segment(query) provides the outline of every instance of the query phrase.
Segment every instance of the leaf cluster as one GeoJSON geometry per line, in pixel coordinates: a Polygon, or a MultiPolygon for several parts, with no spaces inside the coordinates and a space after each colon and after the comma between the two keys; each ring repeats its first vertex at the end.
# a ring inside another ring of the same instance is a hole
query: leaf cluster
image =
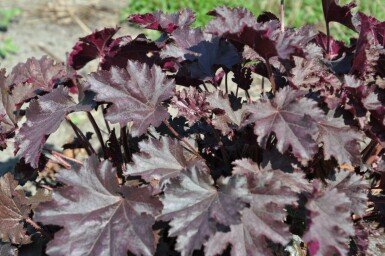
{"type": "Polygon", "coordinates": [[[16,156],[21,160],[0,179],[0,251],[10,255],[23,255],[27,249],[38,255],[159,255],[192,255],[199,252],[208,255],[269,255],[284,254],[295,234],[301,238],[309,255],[377,254],[370,249],[381,242],[371,234],[384,224],[384,205],[385,163],[381,157],[385,141],[385,38],[385,23],[363,13],[352,13],[353,4],[341,6],[336,0],[322,0],[326,24],[337,22],[356,32],[358,36],[348,45],[310,27],[284,28],[273,13],[264,13],[257,17],[245,8],[218,7],[208,13],[214,17],[204,28],[192,28],[196,15],[187,8],[171,14],[160,12],[130,15],[127,21],[162,33],[161,37],[153,42],[144,35],[115,37],[119,28],[105,28],[79,39],[69,56],[68,65],[57,63],[47,57],[33,58],[17,65],[8,75],[3,68],[0,72],[0,146],[3,150],[14,141],[16,156]],[[51,150],[46,144],[47,139],[65,121],[74,131],[76,140],[62,148],[83,149],[89,157],[81,161],[51,150]],[[69,115],[76,112],[86,112],[101,148],[90,143],[90,136],[73,123],[69,115]],[[84,77],[78,72],[93,59],[100,61],[97,70],[84,77]],[[93,109],[103,110],[104,122],[94,121],[93,109]],[[54,163],[60,165],[54,176],[45,175],[47,168],[54,163]],[[26,192],[22,186],[27,182],[37,188],[37,193],[26,192]]]}

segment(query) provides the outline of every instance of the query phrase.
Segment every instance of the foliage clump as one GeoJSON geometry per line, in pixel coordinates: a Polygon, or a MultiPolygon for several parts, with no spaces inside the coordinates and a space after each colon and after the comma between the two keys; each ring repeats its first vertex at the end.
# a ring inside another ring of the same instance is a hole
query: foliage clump
{"type": "Polygon", "coordinates": [[[130,15],[129,21],[163,33],[157,41],[151,41],[143,35],[115,37],[118,28],[105,28],[80,39],[69,56],[68,65],[57,63],[46,57],[19,64],[7,75],[3,68],[0,72],[0,145],[3,150],[14,140],[19,163],[0,179],[0,252],[16,255],[33,249],[36,255],[125,255],[129,252],[136,255],[190,255],[199,252],[209,255],[272,255],[283,252],[295,235],[300,236],[309,255],[378,254],[371,232],[384,223],[383,198],[385,162],[381,153],[385,142],[384,23],[363,13],[352,13],[353,4],[342,6],[333,0],[322,0],[326,23],[338,22],[358,33],[349,46],[309,27],[285,28],[273,13],[264,13],[257,17],[244,8],[217,7],[208,14],[214,17],[204,28],[191,28],[196,16],[188,8],[172,14],[160,12],[130,15]],[[72,127],[77,138],[64,148],[83,148],[89,157],[84,162],[50,150],[44,142],[65,121],[72,127]],[[100,150],[93,147],[87,135],[72,122],[69,113],[86,112],[100,143],[100,150]],[[99,59],[98,70],[84,77],[77,72],[93,59],[99,59]],[[55,161],[63,167],[52,179],[42,173],[55,161]],[[38,189],[34,195],[24,192],[17,184],[32,183],[38,189]],[[96,122],[91,111],[98,108],[103,110],[105,123],[96,122]]]}

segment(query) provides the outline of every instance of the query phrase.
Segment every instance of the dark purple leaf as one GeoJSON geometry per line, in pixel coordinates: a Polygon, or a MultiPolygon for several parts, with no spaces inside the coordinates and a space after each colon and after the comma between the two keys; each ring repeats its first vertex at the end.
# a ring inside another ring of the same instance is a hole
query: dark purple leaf
{"type": "Polygon", "coordinates": [[[275,16],[276,15],[272,13],[267,11],[264,11],[263,13],[258,16],[257,21],[258,22],[267,22],[271,20],[280,20],[275,16]]]}
{"type": "Polygon", "coordinates": [[[311,31],[310,27],[302,27],[298,29],[288,29],[283,32],[280,29],[280,21],[274,20],[263,23],[258,23],[252,13],[244,8],[237,8],[231,9],[227,7],[218,7],[207,14],[217,17],[214,20],[210,21],[206,27],[206,32],[239,42],[252,48],[257,53],[266,60],[267,60],[271,57],[277,56],[282,59],[290,59],[291,55],[301,56],[305,55],[302,49],[315,35],[315,33],[311,31]]]}
{"type": "MultiPolygon", "coordinates": [[[[339,56],[340,56],[348,49],[343,41],[336,40],[331,36],[330,35],[329,42],[329,55],[330,59],[334,59],[339,56]]],[[[315,38],[316,43],[322,48],[325,53],[326,53],[327,49],[327,35],[321,32],[318,32],[317,36],[315,38]]]]}
{"type": "Polygon", "coordinates": [[[272,169],[270,165],[263,168],[258,166],[257,164],[250,159],[240,159],[233,162],[234,165],[233,172],[234,175],[243,175],[251,177],[252,182],[255,175],[259,175],[260,172],[265,173],[265,175],[271,175],[275,179],[277,184],[290,190],[295,193],[299,193],[309,191],[311,190],[311,184],[307,181],[303,172],[297,170],[291,173],[286,172],[283,170],[272,169]]]}
{"type": "Polygon", "coordinates": [[[306,203],[306,208],[310,213],[310,222],[308,226],[308,229],[304,235],[303,239],[307,244],[310,255],[330,255],[335,254],[346,255],[349,248],[349,237],[354,235],[354,230],[350,215],[351,202],[344,192],[339,192],[336,188],[325,190],[319,190],[321,186],[319,182],[316,182],[314,192],[312,196],[306,203]]]}
{"type": "Polygon", "coordinates": [[[72,71],[67,69],[67,67],[62,63],[57,63],[52,59],[48,58],[47,56],[43,56],[41,59],[31,58],[24,63],[20,63],[14,67],[8,79],[8,85],[10,89],[10,94],[14,94],[14,103],[22,103],[26,100],[36,96],[37,95],[42,92],[49,92],[59,84],[71,79],[75,78],[76,74],[72,71]]]}
{"type": "Polygon", "coordinates": [[[140,154],[134,154],[132,158],[133,163],[128,164],[125,174],[134,176],[139,175],[156,188],[161,188],[168,182],[170,178],[176,177],[183,171],[193,168],[197,168],[203,171],[208,171],[208,168],[203,161],[193,158],[193,155],[184,150],[180,143],[168,137],[162,137],[159,141],[154,139],[146,141],[139,142],[140,154]]]}
{"type": "Polygon", "coordinates": [[[355,27],[352,22],[352,16],[351,9],[357,6],[354,2],[342,6],[338,4],[338,0],[322,0],[322,4],[324,16],[324,17],[328,27],[329,23],[334,21],[340,23],[345,26],[355,31],[355,27]]]}
{"type": "Polygon", "coordinates": [[[251,76],[251,69],[247,67],[243,67],[240,64],[235,66],[234,67],[232,70],[234,74],[234,78],[231,80],[235,83],[242,89],[246,91],[250,89],[250,85],[252,84],[253,80],[253,79],[251,76]]]}
{"type": "Polygon", "coordinates": [[[11,132],[15,129],[16,125],[16,118],[12,111],[16,110],[17,109],[9,94],[9,89],[7,85],[7,77],[5,76],[6,72],[5,69],[0,69],[0,137],[1,135],[5,136],[6,133],[11,132]]]}
{"type": "Polygon", "coordinates": [[[369,245],[369,231],[362,223],[358,222],[359,223],[355,223],[354,227],[355,231],[355,235],[353,238],[353,240],[357,248],[359,255],[366,255],[369,245]]]}
{"type": "Polygon", "coordinates": [[[328,88],[338,89],[342,86],[340,80],[323,66],[319,62],[317,59],[306,59],[298,57],[293,57],[295,66],[291,71],[292,75],[289,79],[293,86],[302,89],[306,88],[310,88],[320,92],[328,91],[328,88]]]}
{"type": "Polygon", "coordinates": [[[37,167],[42,149],[48,135],[56,131],[61,123],[70,112],[77,111],[91,111],[91,106],[76,104],[72,97],[68,95],[68,89],[61,86],[49,93],[43,96],[39,96],[37,100],[32,101],[27,111],[26,115],[27,119],[21,128],[17,136],[17,140],[19,144],[18,156],[25,158],[26,163],[30,163],[32,167],[37,167]]]}
{"type": "Polygon", "coordinates": [[[184,255],[191,255],[194,250],[200,249],[206,239],[214,233],[216,223],[227,225],[238,224],[240,221],[240,212],[245,206],[245,200],[248,193],[246,179],[240,177],[236,177],[221,179],[217,181],[218,189],[213,186],[213,181],[209,173],[200,170],[196,168],[181,172],[177,178],[171,179],[171,182],[166,187],[162,201],[164,208],[159,218],[160,220],[169,221],[171,227],[169,231],[169,236],[178,236],[175,248],[184,255]]]}
{"type": "Polygon", "coordinates": [[[367,206],[368,197],[367,197],[369,186],[367,181],[361,177],[346,170],[341,170],[336,172],[334,179],[328,179],[328,189],[337,188],[338,192],[343,192],[350,199],[351,203],[351,211],[357,215],[363,215],[367,206]]]}
{"type": "Polygon", "coordinates": [[[161,11],[156,11],[152,13],[140,14],[133,14],[128,17],[128,21],[141,25],[141,26],[149,29],[158,30],[162,32],[171,33],[176,29],[179,28],[189,27],[195,20],[195,14],[191,10],[187,9],[183,9],[179,11],[171,14],[164,13],[161,11]]]}
{"type": "Polygon", "coordinates": [[[161,68],[157,66],[150,67],[144,64],[138,62],[128,61],[127,67],[123,69],[112,67],[110,71],[99,71],[88,76],[89,89],[97,93],[95,100],[99,102],[108,102],[113,104],[107,111],[106,119],[114,123],[119,123],[122,127],[127,125],[129,121],[133,122],[131,132],[133,136],[139,136],[145,133],[150,125],[156,127],[160,125],[163,120],[168,118],[169,114],[164,106],[162,106],[162,102],[173,96],[175,85],[173,80],[167,79],[166,74],[162,72],[161,68]]]}
{"type": "Polygon", "coordinates": [[[221,112],[216,114],[212,119],[212,123],[216,129],[220,130],[224,135],[228,134],[234,129],[238,129],[241,125],[242,120],[244,112],[243,108],[236,111],[232,110],[228,96],[223,92],[219,90],[215,91],[207,96],[207,100],[209,104],[208,108],[214,111],[221,110],[221,112]]]}
{"type": "Polygon", "coordinates": [[[178,110],[178,116],[182,116],[185,117],[189,124],[191,126],[202,118],[207,118],[211,115],[208,106],[209,104],[206,98],[206,94],[202,92],[198,92],[195,87],[189,87],[187,90],[183,89],[177,93],[172,99],[172,106],[178,110]]]}
{"type": "Polygon", "coordinates": [[[35,216],[36,220],[45,224],[51,224],[58,225],[63,227],[48,244],[46,252],[51,255],[125,255],[129,251],[137,255],[153,255],[155,251],[155,244],[152,226],[155,222],[154,218],[160,211],[161,205],[158,199],[151,197],[151,190],[146,187],[137,188],[121,187],[118,183],[115,170],[109,161],[104,161],[100,163],[96,156],[91,156],[84,164],[82,168],[75,170],[63,170],[57,174],[56,179],[67,185],[54,190],[52,201],[42,204],[36,209],[35,216]]]}
{"type": "Polygon", "coordinates": [[[278,54],[273,40],[269,37],[275,29],[279,29],[280,23],[276,20],[265,23],[257,23],[255,16],[251,12],[244,8],[236,8],[232,9],[227,7],[218,7],[211,11],[207,14],[217,17],[207,24],[206,31],[215,35],[224,37],[241,43],[249,46],[266,60],[273,56],[277,56],[278,54]]]}
{"type": "Polygon", "coordinates": [[[111,66],[117,66],[121,68],[126,68],[127,64],[127,60],[136,60],[142,63],[146,63],[152,65],[155,58],[147,56],[149,53],[153,54],[159,51],[158,46],[153,42],[149,40],[142,34],[139,34],[135,39],[131,39],[131,37],[127,36],[120,37],[116,39],[109,45],[108,50],[103,57],[101,65],[103,69],[110,69],[111,66]]]}
{"type": "Polygon", "coordinates": [[[343,119],[334,117],[329,114],[325,119],[318,122],[319,136],[317,142],[323,144],[324,159],[328,160],[334,157],[340,165],[344,164],[358,166],[361,164],[360,150],[359,146],[359,142],[363,140],[363,135],[354,128],[345,125],[343,119]]]}
{"type": "Polygon", "coordinates": [[[26,230],[24,228],[24,221],[28,218],[31,211],[31,206],[27,204],[27,200],[23,191],[19,189],[15,190],[18,184],[11,173],[8,173],[1,177],[0,178],[0,240],[4,242],[10,242],[14,244],[26,244],[31,242],[30,237],[26,234],[26,230]]]}
{"type": "Polygon", "coordinates": [[[182,29],[177,29],[171,36],[174,40],[176,44],[168,44],[161,53],[161,58],[174,58],[180,61],[185,60],[189,60],[183,66],[192,78],[206,80],[210,80],[215,76],[216,70],[220,67],[224,67],[230,69],[236,64],[240,62],[240,57],[235,47],[230,43],[206,33],[202,33],[201,29],[191,29],[186,28],[182,29]]]}
{"type": "Polygon", "coordinates": [[[285,245],[290,241],[291,237],[288,226],[283,221],[286,215],[285,205],[295,204],[298,198],[292,190],[282,181],[276,179],[274,174],[269,171],[256,171],[256,165],[245,159],[236,161],[236,167],[238,174],[240,170],[246,168],[245,172],[253,168],[254,174],[249,180],[250,200],[250,208],[245,208],[242,213],[242,221],[239,225],[230,225],[231,230],[226,233],[218,232],[213,236],[209,240],[205,245],[205,251],[207,255],[217,255],[222,253],[230,243],[232,246],[232,255],[272,255],[267,239],[285,245]]]}
{"type": "Polygon", "coordinates": [[[315,120],[322,119],[324,115],[320,109],[316,107],[316,102],[303,97],[301,92],[287,87],[276,93],[275,97],[271,100],[264,99],[247,106],[247,110],[250,114],[249,118],[243,122],[243,125],[249,124],[253,124],[254,128],[254,132],[258,137],[258,143],[265,148],[269,137],[273,132],[278,140],[277,145],[278,150],[283,154],[290,146],[294,155],[303,163],[308,162],[317,151],[317,144],[315,139],[318,134],[318,129],[315,120]]]}
{"type": "Polygon", "coordinates": [[[313,30],[311,26],[306,26],[296,29],[286,29],[284,33],[276,29],[270,37],[270,38],[274,39],[277,52],[277,56],[282,59],[290,59],[291,56],[300,56],[302,57],[306,55],[304,50],[307,43],[311,41],[315,37],[316,33],[313,30]]]}
{"type": "Polygon", "coordinates": [[[90,61],[97,58],[103,59],[108,51],[108,47],[113,41],[112,37],[113,37],[119,28],[103,28],[105,29],[96,31],[89,35],[85,37],[80,38],[73,48],[73,50],[69,56],[69,64],[76,70],[80,69],[86,65],[90,61]]]}
{"type": "Polygon", "coordinates": [[[87,36],[79,39],[69,57],[69,63],[75,70],[80,69],[85,66],[89,62],[98,58],[102,68],[108,70],[112,66],[118,66],[122,68],[126,68],[128,59],[141,61],[142,62],[151,63],[150,59],[147,55],[148,53],[159,50],[155,43],[148,40],[145,36],[141,34],[137,38],[133,39],[129,36],[124,36],[116,38],[111,38],[115,35],[119,28],[105,28],[102,30],[97,31],[87,36]]]}
{"type": "MultiPolygon", "coordinates": [[[[360,12],[357,15],[360,20],[360,33],[357,42],[355,54],[351,69],[351,73],[356,73],[361,75],[365,75],[366,73],[370,73],[375,71],[380,55],[385,53],[382,47],[378,47],[379,41],[376,39],[382,40],[378,34],[384,31],[385,27],[385,22],[381,23],[376,19],[374,17],[368,16],[360,12]],[[379,30],[377,30],[377,26],[379,26],[379,30]]],[[[383,35],[380,36],[383,37],[383,35]]]]}

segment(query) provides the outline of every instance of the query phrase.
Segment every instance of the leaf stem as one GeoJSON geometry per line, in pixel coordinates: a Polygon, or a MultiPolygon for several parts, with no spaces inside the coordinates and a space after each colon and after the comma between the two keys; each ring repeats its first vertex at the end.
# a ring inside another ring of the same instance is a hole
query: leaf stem
{"type": "Polygon", "coordinates": [[[25,219],[26,222],[31,225],[34,229],[38,231],[47,238],[52,238],[52,236],[48,233],[34,221],[30,218],[25,219]]]}
{"type": "Polygon", "coordinates": [[[267,58],[265,63],[267,70],[270,82],[271,82],[272,89],[273,95],[276,91],[276,85],[273,73],[273,71],[270,64],[268,59],[267,58]]]}
{"type": "Polygon", "coordinates": [[[104,121],[109,134],[111,133],[111,130],[107,120],[106,121],[105,115],[106,107],[105,109],[103,105],[102,107],[102,112],[104,121]]]}
{"type": "Polygon", "coordinates": [[[91,123],[95,131],[99,141],[101,145],[101,148],[103,153],[103,157],[106,158],[107,156],[105,146],[101,132],[94,118],[90,112],[87,112],[87,116],[91,123]]]}
{"type": "Polygon", "coordinates": [[[202,83],[203,86],[206,91],[209,92],[208,88],[207,87],[205,84],[206,83],[202,83]]]}
{"type": "Polygon", "coordinates": [[[128,144],[127,127],[125,126],[123,127],[121,127],[120,132],[121,133],[120,136],[121,143],[123,147],[126,163],[130,162],[131,160],[131,154],[127,142],[128,144]]]}
{"type": "Polygon", "coordinates": [[[214,136],[217,141],[219,146],[220,146],[221,153],[224,161],[226,165],[230,166],[229,159],[229,157],[226,150],[225,149],[222,140],[221,140],[219,135],[217,131],[213,125],[210,119],[206,117],[205,119],[208,124],[212,127],[214,136]]]}
{"type": "Polygon", "coordinates": [[[226,71],[225,80],[225,91],[227,95],[228,93],[228,74],[226,71]]]}
{"type": "Polygon", "coordinates": [[[202,159],[202,157],[189,142],[182,137],[170,124],[165,118],[163,121],[163,122],[172,133],[190,149],[197,157],[202,159]]]}
{"type": "Polygon", "coordinates": [[[280,10],[281,20],[281,32],[283,33],[285,31],[284,18],[284,0],[281,0],[280,10]]]}
{"type": "Polygon", "coordinates": [[[83,146],[87,152],[88,155],[91,156],[93,154],[97,155],[95,151],[89,141],[88,141],[86,137],[80,129],[71,121],[69,117],[65,117],[66,121],[70,124],[76,135],[79,139],[82,142],[83,146]]]}
{"type": "Polygon", "coordinates": [[[248,91],[249,90],[245,90],[246,97],[248,101],[248,103],[251,103],[252,102],[251,99],[250,95],[248,91]]]}
{"type": "Polygon", "coordinates": [[[67,156],[56,151],[51,151],[51,154],[55,156],[59,156],[60,157],[71,161],[77,163],[81,165],[83,165],[83,162],[77,159],[70,157],[67,156]]]}
{"type": "Polygon", "coordinates": [[[329,24],[326,20],[326,24],[327,40],[327,45],[326,47],[327,57],[328,55],[327,59],[329,59],[330,53],[330,29],[329,24]]]}

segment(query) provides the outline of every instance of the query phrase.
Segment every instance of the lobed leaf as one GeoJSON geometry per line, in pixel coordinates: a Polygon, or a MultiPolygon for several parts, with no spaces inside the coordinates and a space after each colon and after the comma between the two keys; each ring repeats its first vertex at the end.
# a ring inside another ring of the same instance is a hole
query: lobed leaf
{"type": "Polygon", "coordinates": [[[333,188],[322,191],[318,189],[319,184],[315,181],[315,191],[313,195],[306,204],[306,208],[310,213],[310,222],[308,226],[308,229],[304,235],[303,240],[307,243],[310,255],[330,255],[336,253],[342,255],[346,255],[349,248],[349,236],[354,236],[354,230],[350,215],[351,202],[344,192],[340,192],[335,188],[333,188]]]}
{"type": "Polygon", "coordinates": [[[15,103],[22,103],[26,100],[34,97],[42,92],[50,92],[58,85],[63,83],[76,77],[76,73],[69,69],[62,63],[57,63],[52,59],[46,56],[44,56],[38,60],[34,57],[29,59],[24,63],[20,63],[14,67],[8,79],[7,84],[10,89],[10,93],[14,95],[14,99],[15,103]],[[23,89],[18,90],[19,86],[23,89]]]}
{"type": "Polygon", "coordinates": [[[213,180],[209,174],[197,168],[192,168],[181,173],[177,178],[171,179],[171,182],[166,187],[164,196],[161,198],[164,208],[158,219],[170,222],[171,227],[169,231],[169,236],[178,236],[176,246],[176,250],[180,251],[182,255],[191,255],[193,251],[200,248],[208,237],[214,234],[216,222],[223,225],[230,225],[240,223],[240,211],[245,207],[246,199],[248,192],[245,179],[240,177],[235,177],[218,180],[219,189],[216,189],[213,185],[213,180]]]}
{"type": "Polygon", "coordinates": [[[24,192],[21,190],[16,190],[18,183],[10,172],[4,175],[5,176],[0,177],[0,237],[1,241],[6,242],[10,242],[14,244],[27,244],[31,242],[29,235],[28,236],[24,227],[24,221],[28,218],[31,211],[31,206],[27,202],[24,192]]]}
{"type": "Polygon", "coordinates": [[[219,90],[217,90],[207,96],[207,101],[210,103],[208,108],[218,113],[212,118],[212,123],[216,129],[220,130],[224,135],[228,134],[234,129],[238,129],[241,127],[241,123],[243,119],[245,110],[242,108],[236,111],[234,111],[230,104],[228,96],[224,94],[225,93],[219,90]],[[216,111],[220,109],[222,111],[216,111]]]}
{"type": "Polygon", "coordinates": [[[298,198],[289,186],[285,184],[285,180],[276,179],[276,175],[270,171],[262,170],[257,171],[257,165],[249,160],[244,159],[235,161],[235,166],[234,170],[237,174],[244,173],[242,174],[250,173],[248,185],[250,191],[249,198],[250,207],[243,210],[240,224],[230,225],[230,231],[226,233],[222,232],[218,232],[208,240],[205,246],[205,251],[207,255],[216,255],[221,254],[226,248],[228,244],[232,245],[231,255],[273,255],[269,247],[268,240],[285,245],[290,241],[291,237],[288,226],[283,221],[286,215],[285,205],[295,204],[298,198]]]}
{"type": "Polygon", "coordinates": [[[98,102],[108,102],[113,104],[107,111],[106,119],[113,123],[119,123],[122,127],[127,125],[129,121],[133,122],[131,132],[133,136],[139,136],[145,133],[150,125],[156,127],[160,125],[163,120],[168,118],[169,114],[164,106],[162,106],[162,102],[173,96],[175,87],[174,80],[167,79],[166,74],[162,72],[161,68],[157,66],[149,67],[148,65],[135,62],[129,60],[125,69],[113,67],[108,71],[103,70],[88,76],[89,89],[97,93],[95,100],[98,102]]]}
{"type": "Polygon", "coordinates": [[[122,187],[118,184],[115,170],[109,161],[99,162],[96,156],[91,156],[84,164],[82,168],[75,170],[63,170],[55,177],[67,186],[55,189],[51,201],[40,205],[35,212],[35,219],[40,222],[62,226],[61,230],[55,234],[55,238],[47,244],[47,253],[51,255],[124,255],[129,251],[137,255],[153,255],[155,251],[155,242],[151,227],[155,222],[154,216],[160,212],[162,204],[155,198],[151,197],[151,190],[147,187],[136,188],[122,187]]]}
{"type": "Polygon", "coordinates": [[[124,175],[132,175],[130,176],[140,175],[143,179],[152,184],[157,184],[155,188],[162,188],[172,178],[179,176],[182,172],[192,168],[198,168],[199,170],[207,172],[208,168],[203,161],[192,158],[192,155],[185,151],[179,142],[168,137],[163,137],[159,140],[151,139],[151,140],[139,142],[140,154],[134,154],[132,157],[133,163],[128,164],[124,175]]]}
{"type": "Polygon", "coordinates": [[[345,164],[357,166],[361,164],[361,159],[360,155],[359,142],[363,140],[363,135],[356,130],[344,124],[343,118],[337,118],[329,115],[323,120],[318,122],[319,136],[316,142],[323,143],[324,160],[330,160],[332,156],[336,159],[339,164],[345,164]]]}
{"type": "Polygon", "coordinates": [[[369,186],[367,181],[361,177],[346,170],[341,170],[336,172],[334,179],[328,179],[328,189],[338,188],[336,189],[340,192],[343,192],[349,198],[351,202],[351,208],[350,208],[352,212],[358,215],[364,215],[367,204],[368,197],[367,197],[369,186]]]}
{"type": "Polygon", "coordinates": [[[332,0],[322,0],[322,4],[324,16],[325,20],[327,24],[333,21],[336,22],[340,23],[345,26],[355,31],[355,26],[353,25],[352,18],[353,17],[351,11],[352,8],[356,7],[356,4],[353,2],[350,3],[342,6],[337,3],[340,1],[332,0]]]}
{"type": "Polygon", "coordinates": [[[49,135],[57,130],[61,123],[65,118],[67,114],[73,111],[90,111],[92,106],[88,105],[76,104],[69,94],[68,89],[60,86],[44,96],[39,96],[37,100],[32,101],[26,113],[27,120],[20,129],[17,139],[19,146],[18,156],[25,158],[26,163],[30,163],[32,167],[37,167],[42,150],[47,137],[49,135]]]}
{"type": "Polygon", "coordinates": [[[258,143],[265,148],[269,137],[273,132],[278,140],[277,145],[278,150],[283,153],[291,147],[293,155],[303,163],[308,162],[314,155],[317,151],[317,143],[314,141],[318,134],[318,129],[315,120],[324,118],[321,110],[316,106],[316,102],[306,98],[300,97],[303,93],[286,87],[276,93],[272,100],[263,99],[253,104],[248,105],[246,109],[250,114],[249,118],[243,122],[243,125],[252,124],[254,127],[254,132],[258,137],[258,143]]]}
{"type": "Polygon", "coordinates": [[[158,30],[162,32],[171,33],[178,28],[189,27],[195,20],[195,14],[189,9],[183,9],[179,11],[171,14],[164,13],[161,11],[156,11],[152,13],[140,14],[133,14],[128,17],[128,21],[138,24],[144,27],[149,29],[158,30]]]}

